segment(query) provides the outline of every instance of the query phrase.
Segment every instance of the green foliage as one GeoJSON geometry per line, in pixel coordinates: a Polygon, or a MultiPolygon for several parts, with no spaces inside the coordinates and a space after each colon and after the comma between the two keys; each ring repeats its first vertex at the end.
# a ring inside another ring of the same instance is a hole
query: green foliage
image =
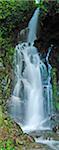
{"type": "Polygon", "coordinates": [[[13,143],[14,142],[10,139],[6,140],[8,141],[0,141],[0,146],[1,150],[15,150],[13,143]]]}
{"type": "Polygon", "coordinates": [[[1,30],[4,38],[5,35],[9,36],[9,35],[11,31],[14,32],[14,30],[19,28],[20,24],[26,20],[26,15],[28,15],[28,12],[29,14],[33,6],[33,10],[34,8],[34,1],[30,1],[32,2],[25,0],[27,1],[21,0],[23,1],[19,0],[18,1],[16,0],[0,0],[0,20],[1,30]]]}
{"type": "Polygon", "coordinates": [[[15,122],[14,122],[8,117],[7,116],[7,115],[3,113],[3,110],[1,106],[0,107],[0,150],[15,150],[14,139],[16,140],[18,134],[22,135],[23,133],[20,127],[15,124],[15,122]]]}
{"type": "MultiPolygon", "coordinates": [[[[10,70],[9,66],[10,67],[7,62],[8,58],[7,59],[5,65],[6,63],[6,67],[3,66],[3,61],[4,61],[1,57],[0,62],[2,67],[0,69],[0,104],[5,105],[6,101],[10,95],[11,91],[11,84],[10,86],[11,82],[10,70]]],[[[5,60],[5,57],[4,58],[5,60]]]]}
{"type": "Polygon", "coordinates": [[[59,12],[58,1],[56,0],[50,2],[49,0],[40,0],[40,1],[37,5],[36,3],[37,7],[39,7],[41,11],[40,16],[41,16],[45,17],[43,16],[50,12],[53,13],[51,12],[55,13],[56,11],[56,13],[59,12]]]}
{"type": "Polygon", "coordinates": [[[56,68],[53,68],[52,71],[52,79],[53,91],[54,104],[55,109],[59,110],[59,105],[58,98],[59,100],[57,93],[57,79],[56,72],[56,68]]]}
{"type": "Polygon", "coordinates": [[[37,7],[38,7],[45,12],[49,11],[47,9],[46,3],[47,5],[48,0],[45,1],[45,4],[44,1],[45,0],[40,0],[40,1],[37,5],[36,3],[37,7]]]}
{"type": "Polygon", "coordinates": [[[0,128],[2,126],[3,122],[3,117],[2,108],[0,104],[0,128]]]}
{"type": "Polygon", "coordinates": [[[30,0],[25,0],[27,1],[23,0],[0,0],[0,67],[1,65],[0,70],[0,84],[1,82],[0,87],[0,104],[1,104],[5,105],[6,99],[10,96],[11,90],[11,82],[12,76],[11,71],[13,64],[13,57],[16,44],[19,42],[18,36],[20,31],[24,26],[22,26],[24,23],[26,28],[27,24],[27,23],[30,18],[35,7],[35,5],[34,0],[30,2],[30,0]]]}
{"type": "Polygon", "coordinates": [[[20,24],[24,24],[24,21],[26,25],[27,24],[27,20],[28,20],[30,15],[28,14],[31,14],[31,11],[32,13],[35,7],[35,5],[34,0],[30,2],[31,1],[25,0],[27,1],[21,0],[23,1],[19,0],[0,0],[0,48],[1,52],[3,50],[5,50],[7,56],[11,64],[12,57],[14,50],[14,48],[16,44],[18,41],[18,34],[22,27],[22,25],[20,24]]]}

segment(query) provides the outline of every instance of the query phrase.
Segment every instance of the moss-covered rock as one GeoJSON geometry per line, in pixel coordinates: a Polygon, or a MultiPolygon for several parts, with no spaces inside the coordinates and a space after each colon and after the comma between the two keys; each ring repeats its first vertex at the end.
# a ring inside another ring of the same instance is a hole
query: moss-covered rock
{"type": "Polygon", "coordinates": [[[57,87],[58,87],[57,82],[57,74],[56,73],[57,69],[56,68],[52,68],[52,84],[53,94],[53,98],[54,100],[53,101],[55,110],[59,110],[59,99],[57,87]]]}
{"type": "Polygon", "coordinates": [[[13,72],[13,57],[15,49],[16,44],[18,43],[20,39],[19,38],[19,33],[23,27],[24,28],[27,27],[28,22],[31,17],[34,10],[36,6],[35,7],[35,3],[34,0],[30,2],[30,0],[29,1],[27,0],[26,1],[22,0],[23,1],[17,0],[19,1],[15,0],[0,0],[0,104],[6,105],[5,104],[5,103],[9,96],[10,96],[12,84],[13,72]]]}
{"type": "Polygon", "coordinates": [[[0,107],[0,149],[3,150],[1,149],[6,150],[21,150],[25,149],[23,150],[39,149],[40,150],[40,147],[42,146],[35,144],[35,143],[34,139],[30,136],[26,134],[24,134],[21,128],[19,127],[21,126],[19,126],[6,115],[8,114],[3,113],[3,110],[1,106],[0,107]]]}

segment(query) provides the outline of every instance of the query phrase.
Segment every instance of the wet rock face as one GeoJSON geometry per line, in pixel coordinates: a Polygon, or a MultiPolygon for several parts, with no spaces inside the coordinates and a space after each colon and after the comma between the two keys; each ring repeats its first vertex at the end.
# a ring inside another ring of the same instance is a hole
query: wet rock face
{"type": "Polygon", "coordinates": [[[46,14],[44,13],[40,19],[39,18],[38,28],[38,32],[37,37],[38,37],[36,41],[35,40],[34,45],[39,49],[37,50],[44,54],[46,52],[47,52],[48,47],[52,44],[54,45],[54,48],[52,52],[51,53],[50,62],[52,66],[57,68],[57,77],[59,81],[59,74],[58,72],[59,68],[59,64],[58,66],[59,62],[59,11],[58,13],[59,7],[59,3],[53,1],[52,3],[51,0],[48,4],[48,10],[46,14]]]}
{"type": "Polygon", "coordinates": [[[29,32],[29,28],[28,27],[26,28],[21,30],[20,33],[19,38],[21,42],[26,42],[27,41],[27,37],[29,32]]]}
{"type": "Polygon", "coordinates": [[[57,47],[54,47],[53,52],[52,50],[51,55],[50,59],[49,59],[52,66],[53,67],[57,68],[56,69],[57,79],[58,82],[59,78],[59,47],[55,46],[57,47]]]}
{"type": "Polygon", "coordinates": [[[42,47],[43,45],[43,48],[47,48],[52,44],[55,46],[59,46],[59,14],[57,13],[53,15],[52,15],[48,13],[47,14],[45,18],[45,19],[42,20],[42,23],[41,28],[39,32],[40,34],[38,36],[38,40],[40,43],[42,47]]]}

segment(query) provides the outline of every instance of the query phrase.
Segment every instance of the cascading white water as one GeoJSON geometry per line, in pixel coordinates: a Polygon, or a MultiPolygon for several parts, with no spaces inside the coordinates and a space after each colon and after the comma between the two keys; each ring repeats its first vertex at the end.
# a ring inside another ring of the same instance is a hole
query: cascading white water
{"type": "Polygon", "coordinates": [[[50,114],[53,110],[53,105],[51,99],[52,101],[52,90],[51,77],[51,70],[52,68],[50,64],[49,63],[49,56],[53,46],[52,44],[50,48],[49,46],[48,52],[46,58],[46,60],[48,68],[48,80],[47,89],[47,93],[48,107],[48,112],[49,116],[50,114]]]}
{"type": "Polygon", "coordinates": [[[31,20],[30,21],[28,26],[29,30],[28,38],[27,42],[29,43],[30,41],[31,45],[32,45],[32,44],[37,37],[36,38],[37,25],[38,20],[39,8],[37,9],[36,10],[31,20]]]}
{"type": "Polygon", "coordinates": [[[35,0],[37,4],[41,1],[39,0],[35,0]]]}
{"type": "MultiPolygon", "coordinates": [[[[47,69],[45,64],[41,61],[36,48],[33,45],[34,41],[36,38],[37,23],[38,21],[39,9],[37,9],[34,14],[31,20],[30,20],[28,28],[29,28],[29,31],[27,43],[22,43],[17,45],[16,48],[14,59],[15,65],[15,70],[16,82],[12,98],[11,99],[9,106],[11,116],[19,123],[20,121],[23,125],[24,126],[23,129],[27,131],[30,130],[36,130],[38,127],[41,128],[44,121],[50,112],[50,105],[49,100],[51,96],[51,92],[49,95],[49,91],[47,87],[51,88],[50,87],[50,73],[47,73],[47,69]],[[44,86],[46,89],[45,93],[47,91],[46,95],[45,97],[44,90],[44,86]],[[47,107],[48,105],[48,109],[47,107]]],[[[49,55],[47,54],[46,60],[49,67],[48,59],[49,55]]],[[[51,99],[50,102],[52,99],[51,97],[51,99]]],[[[49,68],[48,69],[49,71],[49,68]]]]}
{"type": "Polygon", "coordinates": [[[27,93],[28,91],[27,96],[27,100],[26,115],[26,122],[25,122],[27,126],[31,129],[31,128],[35,129],[33,128],[37,128],[38,123],[42,121],[44,117],[43,108],[43,96],[42,89],[42,85],[41,76],[40,69],[39,65],[40,67],[40,62],[38,58],[39,57],[37,53],[31,56],[32,58],[32,63],[29,57],[25,55],[26,69],[25,67],[24,74],[25,80],[27,81],[27,85],[25,82],[24,87],[26,90],[27,93]]]}

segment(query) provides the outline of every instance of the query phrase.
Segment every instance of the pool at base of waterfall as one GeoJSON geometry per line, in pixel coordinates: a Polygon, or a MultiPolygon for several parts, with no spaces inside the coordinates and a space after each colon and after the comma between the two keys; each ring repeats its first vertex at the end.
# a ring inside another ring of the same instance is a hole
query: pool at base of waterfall
{"type": "MultiPolygon", "coordinates": [[[[18,123],[21,127],[24,133],[26,134],[27,132],[27,136],[28,135],[34,139],[36,144],[37,144],[37,150],[59,150],[59,126],[58,129],[57,129],[58,119],[57,121],[58,117],[57,117],[56,116],[57,120],[56,118],[56,122],[53,123],[53,126],[52,124],[52,120],[49,120],[50,124],[51,125],[52,125],[51,127],[47,126],[45,128],[43,124],[40,128],[38,125],[38,128],[35,128],[35,124],[34,127],[29,125],[30,126],[23,125],[19,123],[18,123]],[[56,130],[54,130],[55,126],[57,130],[56,130]]],[[[47,119],[44,121],[43,122],[44,124],[46,120],[46,124],[48,120],[47,119]]],[[[31,149],[34,150],[36,150],[36,148],[31,149]]]]}
{"type": "Polygon", "coordinates": [[[56,133],[52,131],[48,130],[40,130],[42,131],[36,130],[38,131],[29,132],[29,136],[30,135],[34,138],[36,143],[38,143],[39,146],[39,144],[43,146],[43,150],[59,150],[59,132],[56,133]]]}

